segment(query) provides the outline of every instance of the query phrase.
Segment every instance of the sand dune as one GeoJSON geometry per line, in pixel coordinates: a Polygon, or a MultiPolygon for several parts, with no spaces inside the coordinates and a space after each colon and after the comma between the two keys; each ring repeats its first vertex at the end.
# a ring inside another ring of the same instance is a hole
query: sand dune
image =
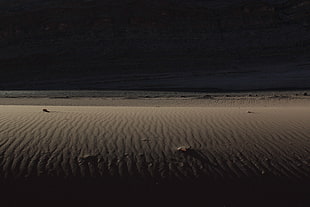
{"type": "Polygon", "coordinates": [[[1,113],[1,175],[5,177],[50,175],[55,176],[100,176],[107,174],[118,176],[136,176],[159,178],[173,177],[178,178],[193,178],[201,176],[216,177],[235,177],[270,174],[280,176],[293,176],[297,178],[303,178],[309,176],[310,122],[310,108],[263,108],[257,107],[250,110],[254,112],[249,114],[245,108],[197,108],[182,107],[178,108],[160,107],[147,107],[143,108],[125,107],[51,107],[51,113],[42,113],[41,107],[29,106],[1,106],[1,113]],[[189,144],[192,148],[191,152],[185,153],[177,152],[176,147],[189,144]]]}
{"type": "Polygon", "coordinates": [[[278,178],[296,181],[309,180],[310,174],[310,106],[272,107],[149,107],[47,106],[51,113],[42,112],[42,106],[1,105],[0,110],[0,176],[2,180],[25,180],[33,178],[89,178],[120,179],[129,182],[136,180],[140,182],[158,185],[168,182],[193,182],[200,180],[220,181],[227,180],[271,178],[278,178]],[[190,150],[186,152],[177,151],[177,147],[184,145],[192,146],[190,150]]]}

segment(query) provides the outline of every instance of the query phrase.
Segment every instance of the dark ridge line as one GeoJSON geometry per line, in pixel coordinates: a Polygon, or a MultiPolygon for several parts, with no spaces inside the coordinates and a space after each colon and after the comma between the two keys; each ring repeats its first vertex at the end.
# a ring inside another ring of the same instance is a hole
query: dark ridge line
{"type": "Polygon", "coordinates": [[[256,89],[233,90],[214,88],[128,88],[120,89],[110,88],[98,89],[94,88],[84,89],[65,89],[67,88],[61,89],[54,89],[48,88],[40,89],[42,88],[34,89],[21,89],[23,88],[17,89],[0,89],[0,91],[53,91],[83,91],[81,92],[90,91],[94,92],[96,91],[100,92],[111,91],[124,91],[128,92],[132,91],[159,92],[194,92],[192,93],[199,92],[204,92],[217,93],[215,92],[224,93],[222,92],[228,93],[257,92],[270,92],[275,91],[273,92],[294,91],[299,91],[310,90],[310,87],[289,87],[287,88],[261,88],[263,89],[255,88],[256,89]]]}

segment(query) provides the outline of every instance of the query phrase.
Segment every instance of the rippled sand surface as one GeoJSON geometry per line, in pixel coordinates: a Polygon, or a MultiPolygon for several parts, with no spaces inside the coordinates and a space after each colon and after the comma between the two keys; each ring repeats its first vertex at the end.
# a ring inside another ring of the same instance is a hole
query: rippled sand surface
{"type": "Polygon", "coordinates": [[[250,114],[244,108],[186,107],[173,108],[169,107],[69,107],[53,106],[51,113],[42,113],[41,107],[29,106],[0,106],[1,116],[0,136],[1,140],[1,175],[5,177],[10,176],[54,175],[63,176],[100,176],[106,174],[122,176],[141,176],[161,178],[170,177],[181,178],[193,178],[201,176],[218,177],[236,177],[268,174],[301,178],[309,176],[310,132],[310,108],[295,107],[277,108],[270,108],[254,107],[250,114]],[[177,146],[190,145],[192,149],[187,153],[177,152],[177,146]]]}
{"type": "MultiPolygon", "coordinates": [[[[155,188],[160,190],[160,186],[173,183],[177,185],[213,187],[219,181],[223,186],[226,181],[234,183],[245,180],[250,182],[260,180],[264,183],[272,182],[278,179],[286,182],[308,182],[310,175],[310,108],[306,101],[304,106],[277,106],[265,107],[261,106],[235,107],[189,107],[166,107],[90,106],[43,106],[49,109],[50,113],[42,112],[42,106],[20,105],[0,105],[0,174],[2,182],[27,182],[33,180],[43,180],[40,185],[47,180],[76,180],[91,179],[100,181],[97,187],[106,182],[113,186],[126,186],[155,188]],[[187,152],[181,152],[176,149],[181,146],[191,146],[187,152]]],[[[301,194],[306,192],[301,189],[301,194]]],[[[302,207],[305,201],[301,201],[302,207]]],[[[26,189],[27,184],[23,184],[26,189]]]]}

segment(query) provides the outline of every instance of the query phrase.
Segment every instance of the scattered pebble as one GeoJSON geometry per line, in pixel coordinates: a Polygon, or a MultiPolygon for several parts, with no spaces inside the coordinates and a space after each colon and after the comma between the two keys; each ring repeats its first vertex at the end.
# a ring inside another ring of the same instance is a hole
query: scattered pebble
{"type": "Polygon", "coordinates": [[[50,111],[48,109],[44,109],[41,111],[49,113],[50,111]]]}
{"type": "Polygon", "coordinates": [[[141,141],[150,141],[150,139],[141,139],[141,141]]]}
{"type": "Polygon", "coordinates": [[[97,156],[95,155],[91,155],[87,154],[79,158],[86,160],[97,159],[97,156]]]}
{"type": "Polygon", "coordinates": [[[251,111],[247,111],[247,113],[254,113],[251,111]]]}
{"type": "Polygon", "coordinates": [[[307,96],[308,94],[306,92],[302,95],[307,96]]]}
{"type": "Polygon", "coordinates": [[[204,99],[212,99],[212,96],[210,95],[205,95],[200,98],[204,99]]]}
{"type": "Polygon", "coordinates": [[[79,157],[79,164],[84,165],[82,164],[92,163],[93,163],[93,164],[98,162],[99,160],[97,155],[90,155],[89,154],[79,157]]]}
{"type": "Polygon", "coordinates": [[[189,150],[190,150],[191,146],[181,146],[176,149],[179,151],[185,152],[189,150]]]}

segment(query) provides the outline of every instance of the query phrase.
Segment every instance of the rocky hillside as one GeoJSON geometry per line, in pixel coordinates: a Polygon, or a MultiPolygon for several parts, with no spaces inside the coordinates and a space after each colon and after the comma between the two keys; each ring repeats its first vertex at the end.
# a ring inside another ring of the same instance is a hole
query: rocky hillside
{"type": "MultiPolygon", "coordinates": [[[[292,63],[308,64],[310,49],[310,30],[309,22],[310,2],[305,0],[269,1],[205,1],[195,0],[191,1],[175,0],[72,0],[53,1],[33,0],[1,0],[0,5],[0,89],[122,89],[116,82],[135,79],[128,85],[124,84],[124,88],[150,88],[140,82],[148,78],[160,77],[164,74],[178,74],[182,79],[186,79],[188,73],[203,74],[213,74],[221,71],[236,72],[252,71],[254,67],[264,68],[265,65],[292,63]]],[[[169,86],[160,79],[153,87],[165,88],[169,86]]],[[[308,66],[302,70],[310,70],[308,66]]]]}

